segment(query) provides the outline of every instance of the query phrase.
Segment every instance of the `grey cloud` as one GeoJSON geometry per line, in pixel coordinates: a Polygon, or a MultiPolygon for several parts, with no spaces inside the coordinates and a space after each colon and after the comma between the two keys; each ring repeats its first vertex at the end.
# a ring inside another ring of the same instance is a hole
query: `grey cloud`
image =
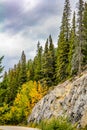
{"type": "MultiPolygon", "coordinates": [[[[19,15],[20,15],[22,10],[21,7],[20,0],[19,1],[18,3],[17,0],[13,1],[15,0],[11,1],[7,1],[9,0],[5,1],[1,3],[0,4],[0,17],[3,17],[3,21],[8,20],[10,21],[17,17],[19,17],[19,15]]],[[[22,0],[21,0],[21,2],[22,4],[22,0]]]]}
{"type": "MultiPolygon", "coordinates": [[[[22,6],[22,2],[18,1],[19,2],[15,1],[17,2],[9,2],[5,3],[5,2],[1,4],[2,8],[4,8],[5,12],[4,10],[4,15],[3,13],[1,14],[3,18],[3,19],[7,20],[7,24],[6,22],[3,28],[3,31],[7,31],[9,30],[13,32],[14,33],[16,33],[22,30],[27,28],[28,27],[36,26],[38,24],[42,23],[46,21],[47,18],[48,20],[50,16],[55,15],[59,15],[61,14],[61,10],[62,10],[60,7],[61,4],[60,3],[58,0],[41,0],[37,6],[31,10],[30,10],[26,12],[24,12],[22,6]]],[[[49,22],[51,22],[50,20],[49,22]]]]}

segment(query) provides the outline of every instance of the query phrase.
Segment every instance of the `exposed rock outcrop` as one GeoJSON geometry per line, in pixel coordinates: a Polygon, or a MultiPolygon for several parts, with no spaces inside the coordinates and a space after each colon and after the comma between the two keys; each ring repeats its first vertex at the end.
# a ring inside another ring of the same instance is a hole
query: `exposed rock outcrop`
{"type": "Polygon", "coordinates": [[[54,88],[54,90],[53,90],[39,101],[35,106],[33,109],[31,114],[28,119],[28,123],[31,122],[39,122],[39,121],[44,119],[48,119],[52,117],[67,116],[68,116],[73,123],[79,122],[77,123],[83,127],[87,125],[87,74],[84,74],[84,75],[80,77],[75,79],[73,82],[67,81],[62,84],[59,85],[54,88]]]}

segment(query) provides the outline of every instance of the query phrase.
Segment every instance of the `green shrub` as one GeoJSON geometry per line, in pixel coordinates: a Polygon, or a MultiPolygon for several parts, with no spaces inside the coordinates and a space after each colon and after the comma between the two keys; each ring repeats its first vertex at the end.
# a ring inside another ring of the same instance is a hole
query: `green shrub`
{"type": "Polygon", "coordinates": [[[53,119],[49,121],[43,121],[39,124],[39,128],[42,130],[76,130],[74,126],[70,123],[66,120],[68,119],[58,118],[60,119],[53,119]]]}
{"type": "Polygon", "coordinates": [[[86,127],[81,130],[87,130],[87,125],[86,127]]]}

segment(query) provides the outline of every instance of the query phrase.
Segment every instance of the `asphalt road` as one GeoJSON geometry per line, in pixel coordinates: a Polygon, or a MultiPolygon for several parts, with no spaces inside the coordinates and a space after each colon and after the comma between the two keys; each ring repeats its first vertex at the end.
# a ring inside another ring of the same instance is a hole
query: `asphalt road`
{"type": "Polygon", "coordinates": [[[0,126],[0,129],[3,130],[37,130],[39,129],[25,127],[15,126],[0,126]]]}

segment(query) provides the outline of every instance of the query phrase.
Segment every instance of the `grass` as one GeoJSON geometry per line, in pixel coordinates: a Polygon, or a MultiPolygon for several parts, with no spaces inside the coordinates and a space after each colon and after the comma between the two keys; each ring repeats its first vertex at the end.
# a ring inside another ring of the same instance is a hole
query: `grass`
{"type": "Polygon", "coordinates": [[[42,130],[76,130],[76,127],[71,124],[68,120],[63,118],[58,118],[60,119],[52,119],[49,121],[41,121],[39,125],[38,124],[38,128],[40,128],[42,130]]]}
{"type": "Polygon", "coordinates": [[[83,129],[81,130],[87,130],[87,126],[83,129]]]}
{"type": "Polygon", "coordinates": [[[66,119],[62,117],[62,118],[55,119],[54,117],[54,119],[41,121],[37,126],[37,124],[33,124],[32,122],[32,127],[35,128],[35,127],[40,129],[41,130],[87,130],[87,126],[83,129],[79,128],[81,129],[77,129],[77,125],[73,125],[67,120],[69,119],[66,119]]]}

